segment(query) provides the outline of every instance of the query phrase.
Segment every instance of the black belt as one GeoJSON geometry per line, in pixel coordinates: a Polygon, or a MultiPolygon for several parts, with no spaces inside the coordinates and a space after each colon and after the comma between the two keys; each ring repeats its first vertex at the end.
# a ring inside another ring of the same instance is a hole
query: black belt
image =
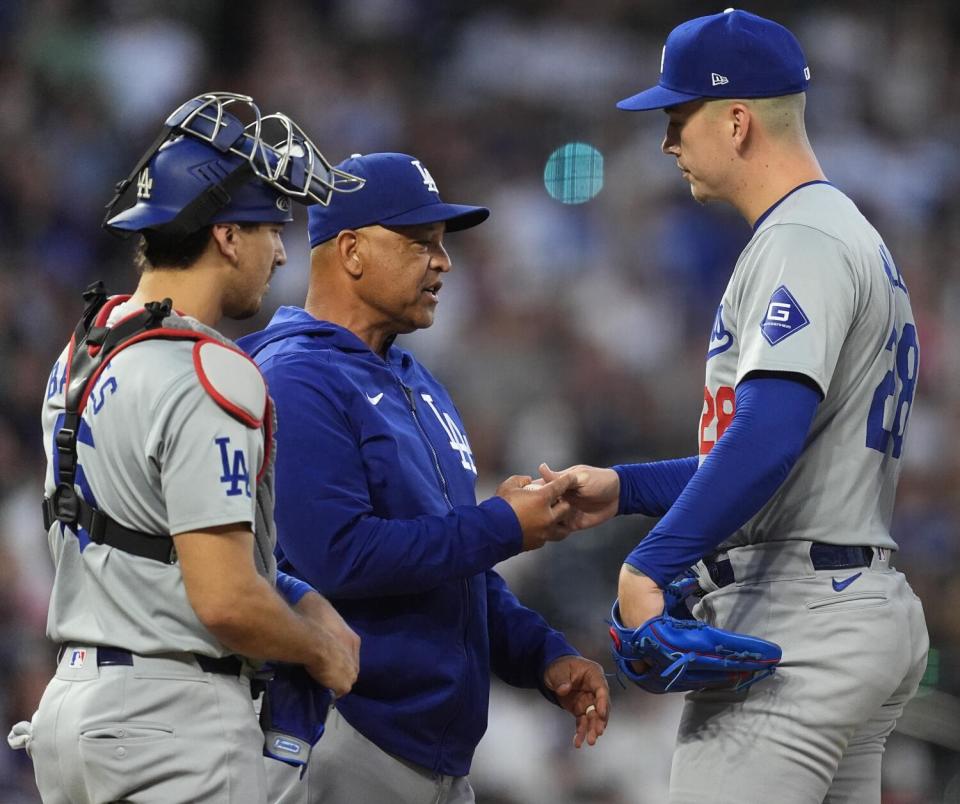
{"type": "MultiPolygon", "coordinates": [[[[840,570],[861,567],[867,567],[871,565],[874,553],[873,548],[860,546],[852,547],[813,542],[810,548],[810,557],[815,570],[840,570]]],[[[705,560],[705,564],[711,579],[719,587],[727,586],[735,581],[733,570],[729,558],[715,561],[705,560]]]]}
{"type": "MultiPolygon", "coordinates": [[[[232,676],[239,676],[243,668],[243,662],[238,656],[234,655],[218,658],[211,657],[199,654],[191,654],[201,669],[206,672],[232,676]]],[[[133,666],[135,654],[128,650],[106,646],[97,646],[97,666],[133,666]]],[[[65,645],[61,650],[61,657],[66,649],[65,645]]]]}

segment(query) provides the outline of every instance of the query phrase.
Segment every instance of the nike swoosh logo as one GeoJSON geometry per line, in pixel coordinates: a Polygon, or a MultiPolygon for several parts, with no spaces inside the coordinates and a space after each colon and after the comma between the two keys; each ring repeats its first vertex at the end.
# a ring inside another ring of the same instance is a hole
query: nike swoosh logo
{"type": "Polygon", "coordinates": [[[376,395],[372,396],[368,394],[366,395],[370,403],[375,406],[380,402],[385,393],[381,392],[376,395]]]}
{"type": "Polygon", "coordinates": [[[837,592],[841,592],[849,586],[863,574],[859,572],[843,580],[838,582],[836,578],[832,579],[832,583],[833,589],[837,592]]]}

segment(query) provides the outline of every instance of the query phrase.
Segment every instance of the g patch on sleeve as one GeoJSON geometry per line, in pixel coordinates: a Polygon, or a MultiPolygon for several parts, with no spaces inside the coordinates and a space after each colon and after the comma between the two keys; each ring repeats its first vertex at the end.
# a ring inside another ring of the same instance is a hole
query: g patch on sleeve
{"type": "Polygon", "coordinates": [[[245,355],[214,340],[201,340],[195,344],[193,353],[194,365],[202,385],[219,406],[250,429],[262,427],[267,401],[266,384],[256,364],[245,355]]]}
{"type": "Polygon", "coordinates": [[[811,323],[797,301],[785,286],[781,285],[774,291],[769,300],[765,316],[760,324],[761,331],[766,341],[773,346],[811,323]]]}

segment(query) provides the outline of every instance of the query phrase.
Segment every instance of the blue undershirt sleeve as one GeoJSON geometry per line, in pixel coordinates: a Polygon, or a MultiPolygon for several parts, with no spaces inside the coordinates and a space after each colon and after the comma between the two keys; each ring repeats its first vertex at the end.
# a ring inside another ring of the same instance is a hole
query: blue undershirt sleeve
{"type": "Polygon", "coordinates": [[[276,580],[276,587],[277,591],[292,608],[309,592],[315,591],[309,584],[295,577],[278,570],[276,580]]]}
{"type": "Polygon", "coordinates": [[[617,465],[613,467],[620,479],[620,494],[618,515],[639,513],[648,516],[662,516],[675,502],[697,469],[698,460],[696,456],[686,458],[635,464],[617,465]]]}
{"type": "Polygon", "coordinates": [[[626,562],[663,586],[715,548],[758,512],[784,481],[800,454],[821,397],[820,392],[798,375],[750,375],[737,386],[734,419],[664,517],[628,556],[626,562]]]}

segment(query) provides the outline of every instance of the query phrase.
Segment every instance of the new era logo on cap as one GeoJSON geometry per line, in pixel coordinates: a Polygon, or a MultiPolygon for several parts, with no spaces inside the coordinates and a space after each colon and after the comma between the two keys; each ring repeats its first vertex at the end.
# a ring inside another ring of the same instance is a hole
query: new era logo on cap
{"type": "Polygon", "coordinates": [[[724,85],[729,83],[729,79],[725,76],[715,73],[711,73],[711,82],[712,86],[724,85]]]}

